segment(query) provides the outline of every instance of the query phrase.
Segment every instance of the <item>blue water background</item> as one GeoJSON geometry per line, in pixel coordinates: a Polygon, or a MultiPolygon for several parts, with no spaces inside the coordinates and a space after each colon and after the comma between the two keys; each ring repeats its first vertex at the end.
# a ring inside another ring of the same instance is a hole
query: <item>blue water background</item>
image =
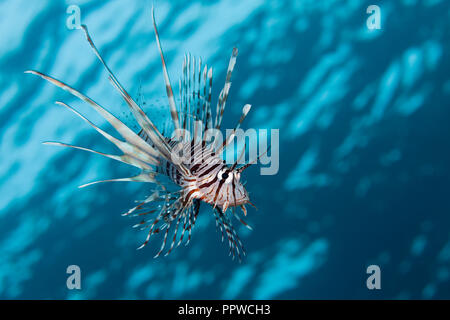
{"type": "Polygon", "coordinates": [[[109,143],[71,112],[52,103],[56,100],[66,101],[104,129],[112,129],[85,104],[34,76],[22,74],[24,70],[35,69],[55,76],[90,96],[132,126],[129,110],[110,84],[81,32],[66,28],[66,7],[72,3],[81,6],[81,17],[114,73],[134,97],[142,84],[148,113],[159,122],[168,116],[160,62],[151,24],[151,1],[48,1],[1,0],[0,11],[0,299],[55,299],[220,299],[411,298],[427,299],[450,298],[450,50],[450,2],[442,0],[348,1],[242,1],[155,1],[156,15],[170,73],[176,85],[185,51],[202,58],[214,67],[214,98],[220,90],[233,45],[240,49],[224,120],[226,127],[233,127],[245,102],[253,106],[243,128],[280,128],[280,170],[276,176],[261,176],[257,167],[246,170],[247,187],[258,210],[250,208],[247,218],[254,230],[237,227],[249,255],[241,264],[228,258],[227,243],[221,243],[210,210],[202,207],[190,246],[177,248],[170,256],[152,259],[160,244],[159,240],[136,252],[146,235],[129,227],[135,222],[120,215],[150,191],[148,185],[136,183],[101,184],[80,190],[77,185],[105,178],[129,176],[136,173],[132,168],[92,154],[41,145],[43,141],[60,141],[110,152],[114,150],[109,143]],[[66,288],[66,266],[74,264],[81,266],[83,289],[71,291],[66,288]],[[381,290],[366,289],[366,268],[373,263],[381,267],[381,290]],[[373,3],[381,6],[381,30],[366,29],[367,7],[373,3]]]}

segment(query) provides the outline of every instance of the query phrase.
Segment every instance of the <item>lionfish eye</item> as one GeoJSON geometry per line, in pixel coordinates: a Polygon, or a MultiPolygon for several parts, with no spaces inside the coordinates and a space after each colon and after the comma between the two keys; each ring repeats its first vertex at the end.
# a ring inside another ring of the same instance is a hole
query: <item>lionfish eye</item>
{"type": "Polygon", "coordinates": [[[221,180],[225,180],[225,183],[230,183],[232,179],[232,174],[230,170],[224,169],[220,171],[219,171],[218,175],[218,179],[221,180]]]}

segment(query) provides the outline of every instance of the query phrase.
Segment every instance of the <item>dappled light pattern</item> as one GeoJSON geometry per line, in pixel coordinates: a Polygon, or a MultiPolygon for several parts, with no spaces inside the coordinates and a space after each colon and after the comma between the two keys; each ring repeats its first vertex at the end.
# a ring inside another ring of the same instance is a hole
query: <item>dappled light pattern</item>
{"type": "MultiPolygon", "coordinates": [[[[381,1],[381,30],[366,29],[367,7],[376,1],[227,1],[155,1],[156,17],[172,81],[178,84],[184,52],[201,57],[214,67],[214,98],[223,83],[228,60],[234,45],[239,51],[223,127],[232,128],[245,102],[253,104],[245,128],[280,128],[280,172],[275,176],[260,176],[257,168],[248,169],[245,177],[250,195],[258,210],[251,208],[247,217],[254,230],[238,227],[248,255],[241,264],[229,259],[209,209],[202,208],[189,247],[174,251],[170,256],[152,259],[159,242],[136,252],[146,235],[130,228],[130,219],[119,216],[150,193],[149,185],[141,183],[110,183],[78,190],[79,185],[104,178],[128,176],[132,169],[92,154],[41,145],[42,141],[59,141],[112,153],[114,148],[70,112],[52,103],[58,99],[68,103],[107,131],[112,129],[87,106],[54,87],[22,72],[33,68],[59,78],[93,98],[131,126],[132,115],[108,81],[107,76],[91,51],[81,31],[66,29],[66,3],[62,1],[0,1],[2,37],[0,43],[0,298],[119,299],[206,299],[417,298],[450,298],[450,153],[449,149],[450,125],[450,9],[448,1],[426,0],[381,1]],[[66,289],[66,267],[73,264],[81,266],[82,290],[66,289]],[[380,265],[382,290],[366,289],[366,268],[372,264],[380,265]]],[[[81,16],[103,56],[122,84],[137,98],[140,86],[146,102],[145,111],[160,125],[169,116],[162,73],[151,24],[150,1],[89,1],[73,0],[81,9],[81,16]]]]}

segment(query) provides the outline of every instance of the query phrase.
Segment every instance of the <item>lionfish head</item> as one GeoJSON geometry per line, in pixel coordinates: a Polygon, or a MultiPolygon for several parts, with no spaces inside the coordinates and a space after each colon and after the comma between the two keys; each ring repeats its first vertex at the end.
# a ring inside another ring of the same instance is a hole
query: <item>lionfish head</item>
{"type": "Polygon", "coordinates": [[[230,168],[229,167],[221,169],[217,174],[217,178],[222,185],[220,192],[220,200],[218,204],[224,212],[230,207],[241,206],[241,207],[246,215],[246,211],[244,205],[250,203],[250,201],[248,193],[240,179],[244,167],[236,169],[234,166],[230,168]]]}

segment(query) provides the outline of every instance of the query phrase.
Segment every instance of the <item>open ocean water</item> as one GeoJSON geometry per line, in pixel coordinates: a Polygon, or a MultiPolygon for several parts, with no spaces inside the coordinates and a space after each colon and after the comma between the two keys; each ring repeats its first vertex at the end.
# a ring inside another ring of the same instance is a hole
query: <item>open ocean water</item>
{"type": "Polygon", "coordinates": [[[101,53],[126,89],[136,98],[141,88],[146,104],[145,110],[159,123],[168,116],[162,70],[151,23],[151,1],[126,0],[100,1],[0,0],[0,299],[450,299],[450,3],[446,0],[361,0],[233,1],[155,1],[156,17],[168,67],[176,92],[184,53],[200,56],[214,67],[213,103],[222,85],[232,48],[237,45],[239,52],[224,120],[226,129],[234,126],[245,102],[253,106],[242,128],[280,128],[280,167],[277,175],[261,176],[256,165],[244,173],[251,199],[259,210],[249,207],[247,219],[253,228],[252,232],[234,222],[249,254],[241,264],[230,259],[226,242],[222,243],[210,209],[203,206],[189,247],[180,246],[168,256],[152,259],[161,244],[157,237],[144,250],[136,250],[147,234],[131,228],[134,221],[120,215],[149,192],[149,185],[137,183],[109,183],[78,189],[78,185],[100,179],[127,176],[136,172],[125,165],[85,152],[42,145],[43,141],[59,141],[109,152],[113,150],[110,144],[72,113],[52,102],[64,100],[106,130],[110,128],[91,108],[59,89],[22,71],[36,69],[64,81],[90,96],[131,126],[132,120],[125,103],[115,91],[80,30],[67,29],[68,5],[79,5],[81,16],[101,53]],[[368,265],[379,265],[381,273],[381,290],[369,290],[366,285],[368,265]],[[67,266],[78,265],[81,269],[81,290],[67,290],[67,266]],[[368,5],[380,6],[381,29],[369,30],[366,25],[368,5]]]}

